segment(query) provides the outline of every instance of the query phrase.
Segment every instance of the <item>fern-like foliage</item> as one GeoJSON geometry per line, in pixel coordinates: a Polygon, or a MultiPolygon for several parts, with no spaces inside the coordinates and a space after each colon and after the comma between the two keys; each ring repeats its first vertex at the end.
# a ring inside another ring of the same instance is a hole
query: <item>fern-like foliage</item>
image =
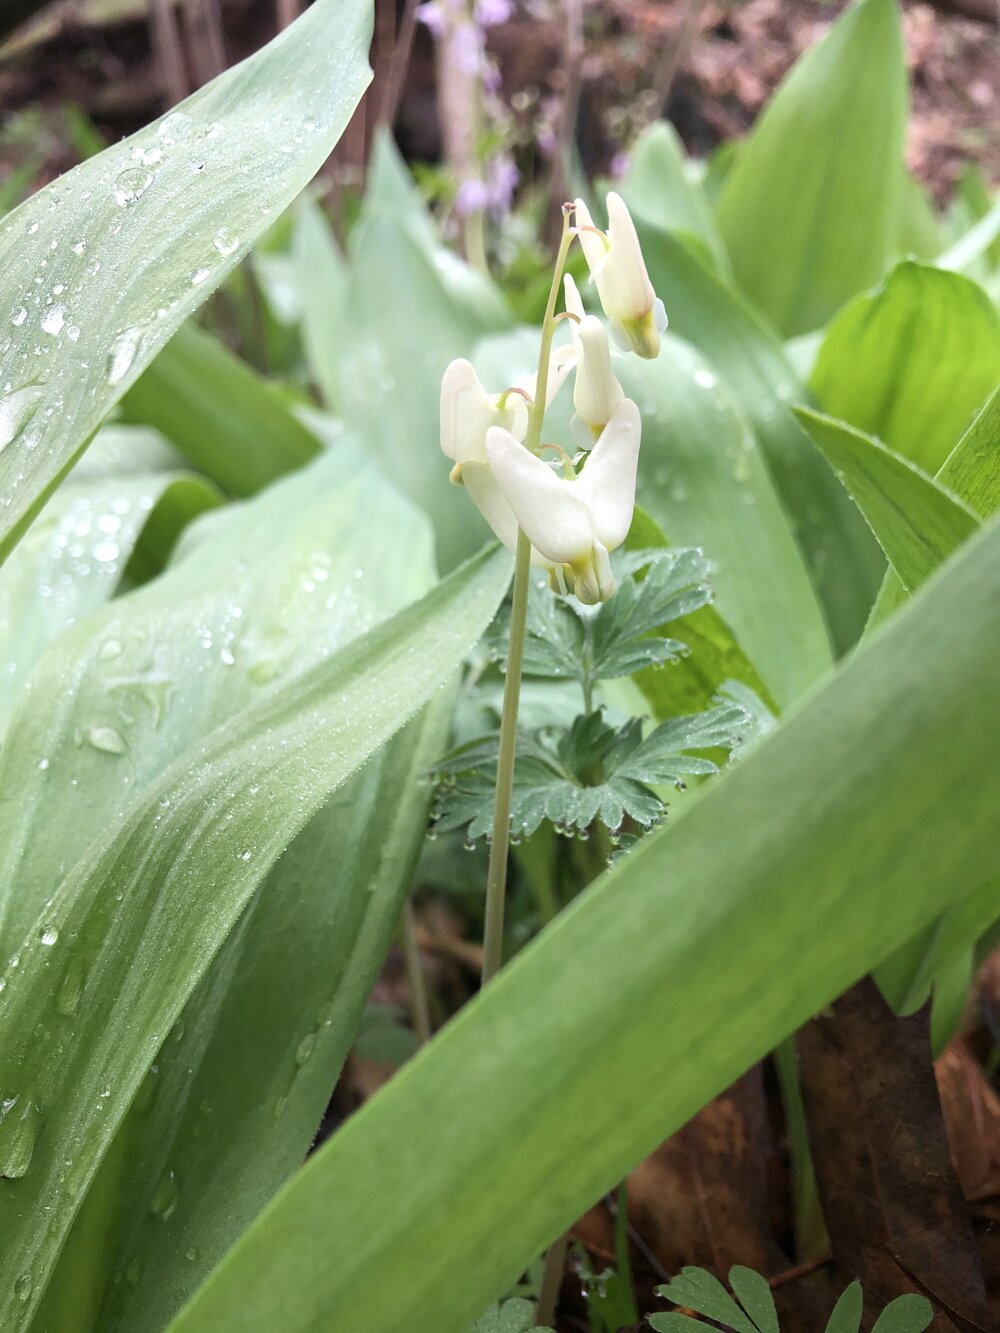
{"type": "Polygon", "coordinates": [[[555,1333],[551,1328],[540,1328],[535,1325],[535,1305],[531,1301],[518,1297],[513,1297],[489,1307],[468,1333],[555,1333]]]}
{"type": "MultiPolygon", "coordinates": [[[[766,1279],[754,1270],[741,1266],[730,1269],[729,1278],[732,1296],[718,1279],[704,1269],[688,1266],[668,1284],[657,1289],[658,1294],[676,1305],[712,1320],[730,1333],[781,1333],[774,1300],[766,1279]]],[[[933,1309],[923,1296],[908,1294],[897,1298],[884,1308],[874,1326],[873,1333],[922,1333],[932,1321],[933,1309]]],[[[861,1283],[853,1282],[842,1293],[826,1325],[826,1333],[858,1333],[863,1309],[861,1283]]],[[[659,1333],[693,1333],[700,1321],[693,1315],[670,1312],[647,1315],[648,1324],[659,1333]]]]}

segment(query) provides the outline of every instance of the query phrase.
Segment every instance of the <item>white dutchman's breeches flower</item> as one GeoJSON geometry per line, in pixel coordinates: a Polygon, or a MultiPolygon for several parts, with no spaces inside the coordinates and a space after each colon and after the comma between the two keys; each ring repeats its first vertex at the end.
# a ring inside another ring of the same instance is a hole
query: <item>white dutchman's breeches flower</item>
{"type": "MultiPolygon", "coordinates": [[[[641,425],[638,409],[632,401],[624,398],[588,457],[581,473],[572,478],[560,477],[551,467],[524,447],[508,430],[494,426],[487,431],[486,450],[491,474],[516,521],[538,553],[561,574],[581,602],[591,604],[608,599],[616,589],[608,555],[625,541],[633,516],[641,425]]],[[[506,541],[505,533],[495,526],[496,534],[506,541]]]]}
{"type": "Polygon", "coordinates": [[[623,349],[635,351],[641,358],[652,359],[659,354],[660,336],[667,324],[666,314],[662,301],[658,300],[650,281],[634,224],[627,207],[619,195],[611,191],[606,198],[609,222],[607,233],[601,233],[594,225],[588,208],[581,198],[574,204],[577,233],[604,310],[610,321],[612,334],[623,349]]]}
{"type": "Polygon", "coordinates": [[[625,541],[633,517],[641,426],[638,408],[624,393],[614,373],[607,335],[600,319],[587,315],[572,277],[564,278],[566,313],[570,316],[571,344],[553,350],[556,296],[568,246],[574,234],[580,238],[605,310],[625,347],[645,357],[656,356],[665,317],[650,285],[632,222],[624,203],[613,193],[608,200],[610,223],[607,235],[595,231],[583,203],[576,201],[576,227],[569,228],[570,205],[565,207],[563,240],[543,327],[540,365],[547,367],[543,404],[534,378],[492,396],[483,388],[471,363],[461,358],[447,366],[441,385],[441,448],[454,463],[450,480],[463,486],[500,541],[519,556],[518,568],[525,576],[524,553],[528,546],[532,564],[546,569],[555,592],[572,592],[587,605],[604,601],[616,591],[609,555],[625,541]],[[586,453],[575,460],[542,437],[544,411],[575,366],[573,434],[586,453]],[[560,454],[562,475],[541,457],[547,451],[560,454]]]}

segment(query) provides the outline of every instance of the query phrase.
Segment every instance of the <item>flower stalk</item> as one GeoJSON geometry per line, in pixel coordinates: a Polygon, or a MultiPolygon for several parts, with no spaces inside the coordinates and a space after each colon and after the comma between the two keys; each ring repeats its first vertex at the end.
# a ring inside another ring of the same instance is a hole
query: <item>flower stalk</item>
{"type": "MultiPolygon", "coordinates": [[[[516,549],[510,632],[500,728],[498,765],[487,881],[481,982],[484,986],[498,971],[502,963],[502,956],[510,832],[510,815],[531,561],[531,543],[522,529],[518,528],[516,549]]],[[[532,450],[539,450],[543,426],[553,338],[556,326],[555,310],[566,260],[573,236],[569,221],[571,210],[564,207],[562,235],[543,323],[537,379],[538,390],[530,407],[525,445],[532,450]]]]}

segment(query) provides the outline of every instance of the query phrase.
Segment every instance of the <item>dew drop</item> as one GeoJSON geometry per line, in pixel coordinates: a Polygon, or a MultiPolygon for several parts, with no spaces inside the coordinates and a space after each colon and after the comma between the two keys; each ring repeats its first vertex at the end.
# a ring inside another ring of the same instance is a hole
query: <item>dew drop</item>
{"type": "Polygon", "coordinates": [[[17,327],[23,326],[28,316],[28,310],[22,305],[14,307],[11,313],[11,322],[17,327]]]}
{"type": "Polygon", "coordinates": [[[86,242],[80,239],[71,246],[72,251],[77,255],[83,255],[86,249],[86,242]]]}
{"type": "Polygon", "coordinates": [[[21,1179],[29,1169],[39,1128],[39,1116],[37,1107],[29,1100],[14,1096],[0,1100],[0,1177],[11,1179],[21,1179]]]}
{"type": "Polygon", "coordinates": [[[295,1054],[295,1063],[299,1066],[303,1066],[309,1059],[313,1052],[316,1041],[316,1033],[309,1033],[302,1039],[297,1048],[295,1054]]]}
{"type": "Polygon", "coordinates": [[[192,1262],[196,1260],[198,1256],[198,1250],[194,1247],[189,1247],[185,1252],[185,1256],[188,1261],[192,1262]]]}
{"type": "Polygon", "coordinates": [[[114,197],[119,207],[126,208],[136,202],[146,191],[153,182],[153,174],[144,168],[129,168],[119,174],[114,184],[114,197]]]}
{"type": "Polygon", "coordinates": [[[130,328],[118,335],[111,344],[108,361],[108,385],[117,385],[127,374],[133,363],[141,341],[141,331],[136,328],[130,328]]]}
{"type": "Polygon", "coordinates": [[[49,307],[45,310],[41,318],[41,326],[44,332],[56,337],[62,331],[65,321],[65,308],[61,305],[56,304],[49,307]]]}
{"type": "Polygon", "coordinates": [[[42,771],[46,771],[50,765],[50,761],[46,756],[37,761],[37,768],[42,771]]]}
{"type": "Polygon", "coordinates": [[[71,324],[66,330],[67,338],[74,343],[78,341],[81,331],[79,327],[71,324]]]}
{"type": "Polygon", "coordinates": [[[179,1194],[177,1179],[174,1171],[168,1170],[161,1178],[158,1184],[150,1202],[150,1212],[155,1216],[165,1221],[172,1215],[176,1208],[179,1194]]]}
{"type": "Polygon", "coordinates": [[[159,126],[157,132],[160,142],[169,147],[182,142],[190,137],[192,132],[194,123],[191,117],[182,112],[174,111],[166,116],[159,126]]]}
{"type": "Polygon", "coordinates": [[[252,853],[249,849],[245,849],[240,855],[240,859],[244,862],[249,862],[252,857],[252,853]]]}
{"type": "Polygon", "coordinates": [[[142,1272],[142,1262],[141,1257],[135,1256],[128,1265],[125,1272],[126,1278],[130,1285],[135,1285],[139,1282],[142,1272]]]}
{"type": "Polygon", "coordinates": [[[123,649],[121,642],[115,638],[109,638],[104,642],[99,651],[99,656],[101,660],[112,660],[122,655],[123,649]]]}
{"type": "Polygon", "coordinates": [[[119,755],[126,753],[126,743],[120,733],[113,727],[98,725],[87,727],[84,733],[84,737],[87,743],[94,749],[104,753],[119,755]]]}
{"type": "Polygon", "coordinates": [[[85,976],[83,967],[79,959],[71,958],[68,963],[56,994],[56,1007],[59,1013],[67,1017],[71,1016],[76,1012],[83,989],[85,976]]]}
{"type": "Polygon", "coordinates": [[[49,925],[42,930],[39,937],[41,944],[46,947],[51,947],[55,945],[59,938],[59,931],[57,927],[53,925],[49,925]]]}
{"type": "Polygon", "coordinates": [[[27,1272],[18,1277],[14,1285],[14,1291],[18,1300],[22,1302],[27,1302],[30,1298],[33,1288],[33,1283],[31,1275],[27,1272]]]}
{"type": "Polygon", "coordinates": [[[35,386],[28,386],[8,394],[0,399],[0,453],[24,430],[39,405],[42,397],[42,390],[35,386]]]}
{"type": "Polygon", "coordinates": [[[234,253],[239,245],[239,237],[233,230],[227,227],[223,227],[218,230],[213,240],[214,247],[222,256],[228,256],[234,253]]]}
{"type": "Polygon", "coordinates": [[[200,285],[210,276],[211,270],[205,267],[200,267],[191,274],[190,281],[192,285],[200,285]]]}

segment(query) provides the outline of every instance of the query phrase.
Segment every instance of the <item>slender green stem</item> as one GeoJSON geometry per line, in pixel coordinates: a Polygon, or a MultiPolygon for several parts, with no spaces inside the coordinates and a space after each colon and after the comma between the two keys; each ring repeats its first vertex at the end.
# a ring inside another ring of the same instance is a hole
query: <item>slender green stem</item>
{"type": "MultiPolygon", "coordinates": [[[[531,547],[528,538],[518,530],[509,647],[502,708],[497,776],[492,825],[493,830],[487,878],[482,969],[481,978],[484,986],[501,967],[502,956],[507,872],[509,853],[510,816],[521,678],[530,574],[531,547]]],[[[543,323],[535,397],[530,409],[525,445],[534,452],[539,448],[546,405],[546,392],[555,322],[554,316],[566,257],[573,237],[567,212],[543,323]]]]}
{"type": "Polygon", "coordinates": [[[571,1238],[568,1231],[558,1238],[546,1252],[536,1316],[536,1326],[544,1326],[552,1323],[556,1312],[567,1252],[571,1238]]]}
{"type": "Polygon", "coordinates": [[[411,1003],[411,1016],[419,1044],[424,1045],[432,1035],[432,1026],[426,979],[416,940],[416,925],[412,902],[407,900],[403,908],[400,933],[411,1003]]]}
{"type": "Polygon", "coordinates": [[[493,815],[493,831],[488,868],[481,981],[485,985],[498,970],[502,961],[502,953],[511,802],[521,675],[526,624],[526,615],[530,570],[530,543],[524,533],[518,532],[510,636],[502,709],[497,777],[493,815]]]}

